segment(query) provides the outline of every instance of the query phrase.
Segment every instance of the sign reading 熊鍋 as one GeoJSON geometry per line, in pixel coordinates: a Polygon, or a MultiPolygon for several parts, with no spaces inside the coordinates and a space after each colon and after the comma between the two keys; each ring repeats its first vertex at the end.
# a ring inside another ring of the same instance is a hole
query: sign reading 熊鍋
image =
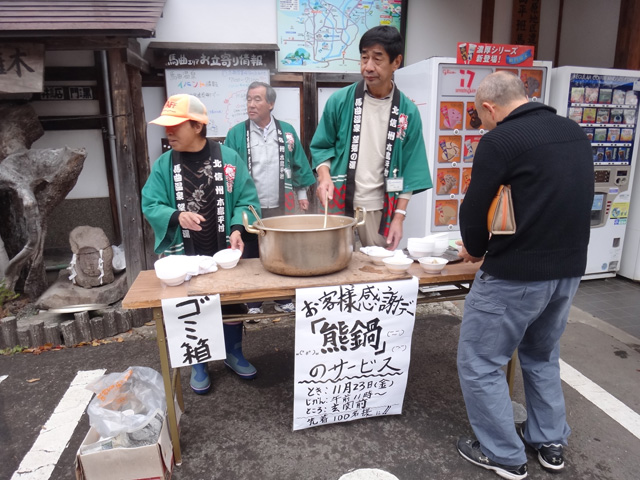
{"type": "Polygon", "coordinates": [[[42,92],[43,88],[44,68],[44,44],[10,43],[0,44],[0,93],[25,93],[42,92]]]}
{"type": "Polygon", "coordinates": [[[293,429],[298,430],[323,425],[385,415],[401,414],[410,360],[411,340],[414,325],[418,286],[417,277],[410,279],[391,282],[306,288],[296,290],[295,376],[294,383],[294,410],[293,429]]]}
{"type": "Polygon", "coordinates": [[[479,43],[469,43],[459,42],[457,50],[457,64],[478,65],[507,66],[521,67],[533,65],[534,55],[534,47],[522,45],[510,45],[479,43]]]}

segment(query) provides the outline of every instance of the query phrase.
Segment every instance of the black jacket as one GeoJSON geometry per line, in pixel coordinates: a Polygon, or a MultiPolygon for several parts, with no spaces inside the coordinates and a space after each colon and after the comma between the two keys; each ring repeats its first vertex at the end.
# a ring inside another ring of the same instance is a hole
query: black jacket
{"type": "Polygon", "coordinates": [[[474,159],[471,182],[460,210],[461,235],[465,246],[471,255],[480,257],[486,254],[482,269],[488,273],[501,279],[535,281],[582,276],[585,270],[590,230],[590,216],[594,192],[594,173],[591,144],[578,124],[556,114],[554,109],[543,104],[530,102],[515,109],[494,129],[485,134],[479,142],[474,159]],[[494,235],[489,239],[486,219],[489,206],[500,184],[511,184],[517,229],[514,235],[494,235]]]}

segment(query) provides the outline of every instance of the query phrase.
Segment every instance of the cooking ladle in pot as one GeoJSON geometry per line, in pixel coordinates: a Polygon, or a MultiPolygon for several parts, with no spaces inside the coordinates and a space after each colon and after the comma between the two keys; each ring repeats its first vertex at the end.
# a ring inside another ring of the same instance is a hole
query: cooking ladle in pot
{"type": "Polygon", "coordinates": [[[250,210],[257,220],[260,226],[264,227],[264,224],[261,219],[253,205],[249,205],[249,208],[250,210]]]}
{"type": "Polygon", "coordinates": [[[324,220],[324,224],[323,228],[326,228],[327,226],[328,205],[328,191],[327,189],[325,196],[325,203],[324,220]]]}

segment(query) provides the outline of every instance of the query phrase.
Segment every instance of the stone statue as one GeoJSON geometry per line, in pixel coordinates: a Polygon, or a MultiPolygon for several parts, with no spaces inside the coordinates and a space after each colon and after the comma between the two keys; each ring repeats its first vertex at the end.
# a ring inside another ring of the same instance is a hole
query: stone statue
{"type": "Polygon", "coordinates": [[[112,263],[113,259],[113,250],[107,237],[100,227],[80,226],[73,229],[69,237],[71,248],[73,255],[70,264],[70,274],[69,279],[75,284],[87,288],[102,286],[114,282],[114,275],[112,263]]]}

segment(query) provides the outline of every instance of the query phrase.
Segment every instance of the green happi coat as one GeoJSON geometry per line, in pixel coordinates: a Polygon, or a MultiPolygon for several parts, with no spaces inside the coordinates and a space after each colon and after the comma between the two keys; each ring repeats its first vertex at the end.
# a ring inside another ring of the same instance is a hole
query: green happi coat
{"type": "MultiPolygon", "coordinates": [[[[185,254],[180,225],[169,227],[169,221],[176,209],[175,190],[172,171],[171,150],[161,155],[154,164],[149,177],[142,190],[142,211],[154,231],[155,237],[154,249],[157,254],[185,254]]],[[[255,206],[259,213],[259,202],[256,188],[245,164],[235,151],[221,144],[222,161],[225,173],[228,165],[235,169],[235,178],[230,182],[230,177],[226,175],[224,192],[225,206],[225,230],[228,247],[229,241],[230,229],[232,225],[242,225],[242,213],[246,211],[251,225],[255,220],[248,208],[249,204],[255,206]]]]}
{"type": "MultiPolygon", "coordinates": [[[[312,167],[316,169],[323,161],[331,160],[330,174],[335,187],[334,200],[329,204],[331,213],[345,214],[344,194],[346,195],[348,162],[350,152],[354,102],[357,82],[336,92],[327,100],[322,117],[311,142],[312,167]]],[[[383,223],[387,227],[380,230],[386,232],[394,212],[398,194],[408,192],[418,193],[432,187],[432,181],[429,171],[423,134],[421,117],[415,104],[400,92],[399,117],[406,116],[406,128],[396,134],[389,168],[390,176],[397,167],[399,177],[403,177],[403,192],[386,194],[383,223]]]]}
{"type": "MultiPolygon", "coordinates": [[[[280,197],[280,204],[284,205],[286,213],[293,213],[295,210],[295,204],[294,189],[299,189],[307,187],[315,183],[316,179],[311,169],[303,148],[293,126],[286,122],[278,121],[283,132],[285,148],[285,161],[284,170],[292,172],[289,178],[285,172],[284,185],[284,199],[280,197]]],[[[246,162],[248,157],[246,139],[247,131],[246,126],[246,122],[240,122],[230,129],[225,140],[225,145],[236,151],[246,162]]]]}

